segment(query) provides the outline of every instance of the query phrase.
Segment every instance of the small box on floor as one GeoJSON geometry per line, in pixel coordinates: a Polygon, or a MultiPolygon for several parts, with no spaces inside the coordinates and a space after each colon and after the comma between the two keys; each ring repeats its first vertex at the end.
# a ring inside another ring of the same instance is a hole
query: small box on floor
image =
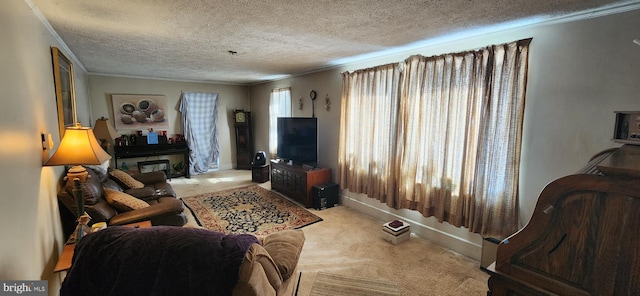
{"type": "Polygon", "coordinates": [[[393,244],[397,244],[409,240],[410,236],[410,225],[407,223],[399,220],[395,220],[390,222],[384,223],[382,227],[383,231],[383,239],[393,244]]]}
{"type": "Polygon", "coordinates": [[[408,231],[402,234],[395,236],[389,233],[385,232],[383,234],[383,239],[395,245],[401,243],[410,239],[410,232],[408,231]]]}

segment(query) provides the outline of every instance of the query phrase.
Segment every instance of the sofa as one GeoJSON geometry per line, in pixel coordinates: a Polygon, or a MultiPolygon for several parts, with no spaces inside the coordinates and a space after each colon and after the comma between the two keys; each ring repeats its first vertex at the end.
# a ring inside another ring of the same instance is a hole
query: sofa
{"type": "Polygon", "coordinates": [[[288,230],[270,234],[261,241],[251,234],[227,234],[199,228],[157,226],[149,228],[135,228],[115,226],[89,234],[77,243],[72,266],[62,284],[60,295],[90,295],[94,296],[107,295],[229,295],[246,296],[261,295],[270,296],[293,295],[299,278],[296,273],[298,260],[305,240],[304,233],[300,230],[288,230]]]}
{"type": "MultiPolygon", "coordinates": [[[[85,166],[90,176],[82,185],[85,208],[85,212],[91,217],[90,223],[105,222],[109,225],[122,225],[150,219],[152,225],[183,226],[187,221],[182,202],[176,198],[176,194],[170,184],[166,182],[165,172],[159,171],[130,175],[120,170],[108,168],[108,166],[85,166]]],[[[62,217],[71,217],[70,221],[76,219],[77,209],[73,193],[73,182],[67,180],[65,187],[57,194],[59,202],[69,211],[62,217]]]]}

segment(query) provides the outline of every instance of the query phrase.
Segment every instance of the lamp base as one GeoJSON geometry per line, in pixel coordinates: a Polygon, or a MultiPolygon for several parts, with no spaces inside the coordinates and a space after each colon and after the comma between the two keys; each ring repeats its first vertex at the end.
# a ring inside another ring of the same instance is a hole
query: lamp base
{"type": "Polygon", "coordinates": [[[90,176],[87,171],[83,166],[79,165],[75,165],[68,170],[66,177],[67,180],[75,181],[77,179],[82,183],[86,182],[86,180],[91,177],[90,176]]]}

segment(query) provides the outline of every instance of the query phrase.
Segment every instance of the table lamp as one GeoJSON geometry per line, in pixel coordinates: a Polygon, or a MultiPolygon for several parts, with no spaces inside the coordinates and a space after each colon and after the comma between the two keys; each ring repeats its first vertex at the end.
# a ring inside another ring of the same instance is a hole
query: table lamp
{"type": "MultiPolygon", "coordinates": [[[[99,165],[110,159],[110,155],[106,153],[98,143],[96,138],[91,129],[82,127],[80,123],[76,123],[71,127],[67,127],[59,146],[51,158],[45,162],[45,166],[70,165],[72,166],[68,171],[64,180],[71,181],[75,184],[72,191],[76,203],[77,217],[82,224],[88,222],[81,218],[84,214],[84,201],[82,185],[90,176],[86,170],[82,165],[99,165]]],[[[77,240],[81,239],[82,235],[82,227],[78,227],[77,240]]]]}
{"type": "Polygon", "coordinates": [[[120,136],[112,126],[108,123],[108,119],[104,117],[100,117],[102,118],[97,119],[93,128],[93,132],[100,143],[100,145],[103,149],[109,153],[109,149],[112,141],[120,136]]]}

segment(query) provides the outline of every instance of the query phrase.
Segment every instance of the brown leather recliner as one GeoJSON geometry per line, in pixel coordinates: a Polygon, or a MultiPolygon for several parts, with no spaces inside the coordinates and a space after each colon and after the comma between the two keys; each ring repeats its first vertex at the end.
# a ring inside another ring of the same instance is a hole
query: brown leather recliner
{"type": "MultiPolygon", "coordinates": [[[[144,184],[144,188],[132,189],[125,188],[113,179],[107,173],[99,174],[93,169],[87,167],[90,177],[83,185],[83,192],[85,204],[85,211],[91,218],[90,223],[105,222],[109,225],[121,225],[146,220],[150,220],[153,225],[183,226],[187,221],[182,202],[176,198],[176,194],[171,185],[166,182],[166,175],[161,171],[138,174],[131,176],[144,184]],[[124,192],[147,202],[150,206],[145,208],[120,212],[106,201],[103,187],[124,192]]],[[[65,188],[58,193],[58,199],[73,215],[77,215],[76,205],[72,191],[73,187],[72,182],[67,182],[65,188]]]]}

